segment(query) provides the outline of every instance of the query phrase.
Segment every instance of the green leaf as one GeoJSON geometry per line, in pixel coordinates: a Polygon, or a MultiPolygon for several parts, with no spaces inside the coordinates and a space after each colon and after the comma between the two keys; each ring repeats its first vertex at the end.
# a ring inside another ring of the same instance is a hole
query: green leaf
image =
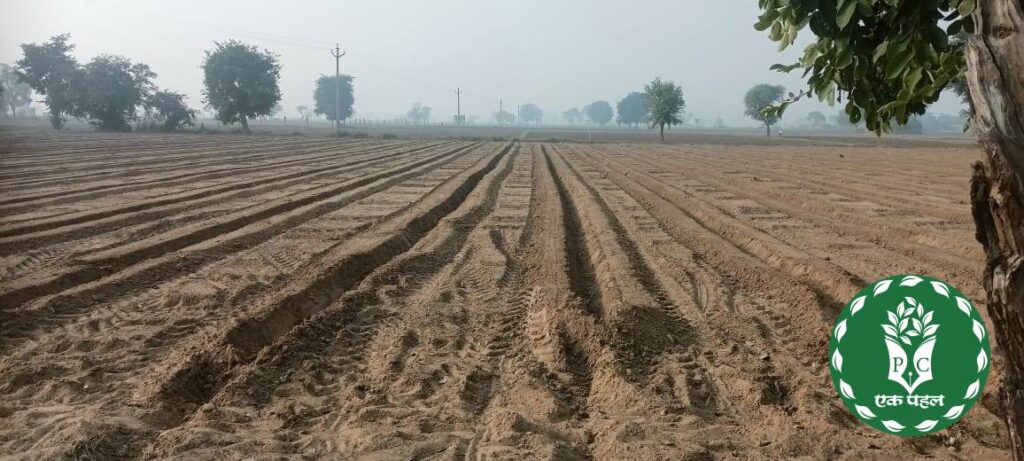
{"type": "Polygon", "coordinates": [[[874,11],[872,5],[872,0],[858,0],[856,7],[857,13],[861,16],[865,17],[869,17],[874,15],[874,11]]]}
{"type": "Polygon", "coordinates": [[[850,22],[856,10],[857,4],[857,0],[847,0],[846,3],[839,5],[838,13],[836,19],[837,26],[841,29],[845,28],[850,22]]]}
{"type": "Polygon", "coordinates": [[[783,116],[785,111],[791,103],[792,102],[784,102],[779,105],[775,114],[774,113],[774,118],[779,118],[780,120],[783,116]]]}
{"type": "Polygon", "coordinates": [[[770,70],[787,73],[802,66],[800,62],[788,65],[779,64],[775,64],[770,67],[770,70]]]}
{"type": "Polygon", "coordinates": [[[966,17],[972,13],[975,8],[975,0],[962,0],[957,9],[961,16],[966,17]]]}
{"type": "Polygon", "coordinates": [[[795,38],[796,32],[794,28],[788,27],[784,32],[778,48],[779,52],[785,50],[789,45],[793,43],[793,39],[795,38]]]}
{"type": "Polygon", "coordinates": [[[879,44],[875,49],[873,53],[873,62],[876,64],[880,57],[885,54],[888,48],[889,43],[888,39],[879,44]]]}
{"type": "Polygon", "coordinates": [[[862,116],[861,111],[857,107],[852,101],[847,103],[845,110],[849,117],[849,119],[852,124],[856,124],[860,122],[862,116]]]}
{"type": "Polygon", "coordinates": [[[849,66],[853,61],[853,47],[848,46],[844,48],[837,54],[836,59],[835,67],[838,69],[843,69],[849,66]]]}
{"type": "Polygon", "coordinates": [[[937,25],[931,25],[926,29],[927,40],[935,50],[940,51],[946,50],[949,45],[949,34],[937,25]]]}
{"type": "Polygon", "coordinates": [[[913,91],[922,78],[922,68],[916,67],[909,71],[908,71],[905,77],[904,82],[903,88],[910,91],[913,91]]]}
{"type": "Polygon", "coordinates": [[[774,9],[770,9],[765,11],[759,18],[759,21],[755,24],[754,28],[759,31],[763,31],[768,29],[779,15],[778,10],[774,9]]]}
{"type": "Polygon", "coordinates": [[[913,51],[908,49],[896,56],[890,58],[887,63],[885,71],[885,79],[894,79],[902,73],[913,57],[913,51]]]}
{"type": "Polygon", "coordinates": [[[940,63],[938,54],[930,44],[923,42],[921,42],[918,48],[917,53],[922,63],[927,64],[926,67],[939,67],[940,63]]]}

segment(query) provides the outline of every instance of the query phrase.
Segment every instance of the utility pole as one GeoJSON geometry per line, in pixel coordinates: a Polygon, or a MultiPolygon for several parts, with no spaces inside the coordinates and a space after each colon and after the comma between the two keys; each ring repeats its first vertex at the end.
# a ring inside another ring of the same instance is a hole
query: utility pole
{"type": "Polygon", "coordinates": [[[457,96],[457,112],[456,123],[458,124],[462,124],[461,115],[461,95],[462,93],[461,88],[457,88],[455,92],[457,96]]]}
{"type": "Polygon", "coordinates": [[[330,53],[336,60],[335,100],[335,117],[336,133],[340,133],[340,87],[341,89],[340,80],[340,58],[346,54],[340,51],[340,47],[337,43],[335,50],[330,53]]]}

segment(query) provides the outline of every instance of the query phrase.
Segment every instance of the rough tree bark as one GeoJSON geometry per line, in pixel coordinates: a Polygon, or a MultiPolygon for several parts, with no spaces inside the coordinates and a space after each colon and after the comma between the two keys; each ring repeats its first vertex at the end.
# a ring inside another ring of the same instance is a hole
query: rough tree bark
{"type": "Polygon", "coordinates": [[[240,116],[240,121],[244,133],[251,133],[250,129],[248,125],[247,117],[245,115],[241,115],[243,116],[240,116]]]}
{"type": "Polygon", "coordinates": [[[1001,408],[1009,433],[1014,460],[1024,461],[1024,0],[980,0],[973,16],[977,31],[970,38],[966,52],[967,77],[974,114],[972,126],[984,151],[985,160],[975,164],[972,185],[972,207],[977,228],[976,236],[985,248],[987,258],[984,283],[988,299],[988,312],[993,322],[995,338],[1004,358],[1005,377],[1000,393],[1001,408]]]}

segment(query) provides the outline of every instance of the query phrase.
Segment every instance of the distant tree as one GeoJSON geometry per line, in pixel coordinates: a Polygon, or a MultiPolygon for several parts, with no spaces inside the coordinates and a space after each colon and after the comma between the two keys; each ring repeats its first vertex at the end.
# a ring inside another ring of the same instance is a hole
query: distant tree
{"type": "Polygon", "coordinates": [[[648,112],[647,96],[643,93],[637,92],[632,92],[617,103],[616,107],[618,115],[617,121],[624,124],[638,126],[648,112]]]}
{"type": "Polygon", "coordinates": [[[329,121],[344,121],[351,117],[353,113],[354,96],[353,95],[353,77],[346,75],[342,75],[338,78],[331,76],[321,76],[316,82],[314,94],[314,113],[318,115],[324,115],[329,121]],[[336,90],[340,85],[340,115],[336,115],[336,103],[335,96],[336,90]]]}
{"type": "Polygon", "coordinates": [[[807,116],[807,122],[816,127],[825,125],[828,122],[824,114],[818,111],[811,111],[807,116]]]}
{"type": "Polygon", "coordinates": [[[832,119],[838,128],[845,130],[855,130],[864,129],[863,121],[859,121],[856,123],[852,123],[849,117],[844,111],[840,110],[832,119]]]}
{"type": "Polygon", "coordinates": [[[922,134],[924,130],[922,122],[916,117],[912,117],[904,124],[899,126],[893,127],[893,133],[898,134],[922,134]]]}
{"type": "Polygon", "coordinates": [[[233,40],[223,43],[215,43],[216,49],[206,51],[202,67],[204,71],[205,101],[216,113],[216,119],[225,124],[240,122],[244,131],[249,134],[248,119],[270,114],[282,96],[278,84],[281,66],[276,55],[267,50],[261,51],[255,47],[233,40]]]}
{"type": "Polygon", "coordinates": [[[779,121],[779,117],[776,114],[766,113],[767,109],[781,101],[785,92],[785,88],[781,86],[765,84],[760,84],[753,87],[747,92],[744,100],[746,108],[745,114],[755,120],[759,121],[765,125],[766,129],[766,135],[770,137],[770,132],[771,126],[779,121]]]}
{"type": "Polygon", "coordinates": [[[664,142],[664,130],[666,125],[670,126],[682,123],[681,116],[685,107],[685,101],[680,87],[671,81],[663,81],[659,78],[656,78],[645,86],[645,92],[648,108],[651,115],[650,125],[660,127],[660,133],[661,141],[664,142]]]}
{"type": "Polygon", "coordinates": [[[104,131],[127,131],[131,129],[130,122],[138,119],[138,111],[153,89],[151,81],[156,76],[145,63],[132,63],[129,59],[118,56],[105,55],[94,58],[83,67],[81,84],[74,99],[78,110],[88,118],[91,124],[104,131]]]}
{"type": "Polygon", "coordinates": [[[25,83],[21,82],[15,73],[15,69],[6,64],[0,63],[0,99],[2,99],[4,106],[4,110],[0,110],[2,113],[6,108],[10,108],[12,118],[16,116],[18,108],[31,104],[31,96],[32,90],[30,86],[25,83]]]}
{"type": "Polygon", "coordinates": [[[563,118],[567,121],[572,125],[574,125],[578,122],[582,121],[584,116],[582,111],[577,108],[571,108],[563,113],[563,118]]]}
{"type": "Polygon", "coordinates": [[[52,37],[49,42],[38,44],[22,44],[23,58],[16,62],[15,74],[20,81],[30,86],[36,93],[43,95],[51,125],[58,130],[62,128],[68,116],[78,116],[83,115],[77,109],[75,103],[76,93],[81,84],[82,72],[77,62],[70,54],[75,46],[67,42],[71,37],[67,34],[52,37]]]}
{"type": "Polygon", "coordinates": [[[415,103],[407,114],[407,118],[414,124],[429,124],[432,108],[428,106],[424,106],[419,103],[415,103]]]}
{"type": "Polygon", "coordinates": [[[170,132],[177,131],[189,126],[193,126],[197,115],[196,111],[188,107],[185,101],[186,96],[179,93],[164,90],[153,93],[147,96],[143,104],[147,118],[159,124],[160,131],[170,132]]]}
{"type": "Polygon", "coordinates": [[[515,123],[516,117],[515,115],[506,111],[502,110],[495,114],[496,121],[500,124],[510,124],[515,123]]]}
{"type": "Polygon", "coordinates": [[[614,113],[612,106],[606,101],[597,101],[587,105],[584,109],[586,115],[589,120],[602,126],[606,124],[612,120],[614,113]]]}
{"type": "Polygon", "coordinates": [[[520,105],[519,112],[519,118],[522,122],[539,124],[542,120],[543,116],[543,112],[537,105],[530,103],[520,105]]]}
{"type": "Polygon", "coordinates": [[[306,127],[308,128],[310,119],[313,115],[314,112],[306,105],[300,105],[296,106],[296,110],[299,114],[301,118],[305,121],[306,127]]]}

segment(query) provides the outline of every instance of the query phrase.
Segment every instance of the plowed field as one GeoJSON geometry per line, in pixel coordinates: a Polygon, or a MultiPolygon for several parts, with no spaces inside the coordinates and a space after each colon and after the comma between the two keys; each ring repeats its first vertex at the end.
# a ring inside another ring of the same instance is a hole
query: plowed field
{"type": "Polygon", "coordinates": [[[29,459],[267,459],[683,459],[874,458],[1007,459],[1006,436],[994,395],[1003,367],[997,352],[986,394],[964,420],[939,435],[914,439],[885,436],[857,422],[832,390],[826,356],[829,328],[844,303],[871,280],[898,273],[922,273],[948,280],[983,306],[982,261],[967,202],[970,163],[980,156],[971,147],[645,145],[317,139],[280,137],[84,135],[11,136],[0,143],[0,456],[29,459]]]}

